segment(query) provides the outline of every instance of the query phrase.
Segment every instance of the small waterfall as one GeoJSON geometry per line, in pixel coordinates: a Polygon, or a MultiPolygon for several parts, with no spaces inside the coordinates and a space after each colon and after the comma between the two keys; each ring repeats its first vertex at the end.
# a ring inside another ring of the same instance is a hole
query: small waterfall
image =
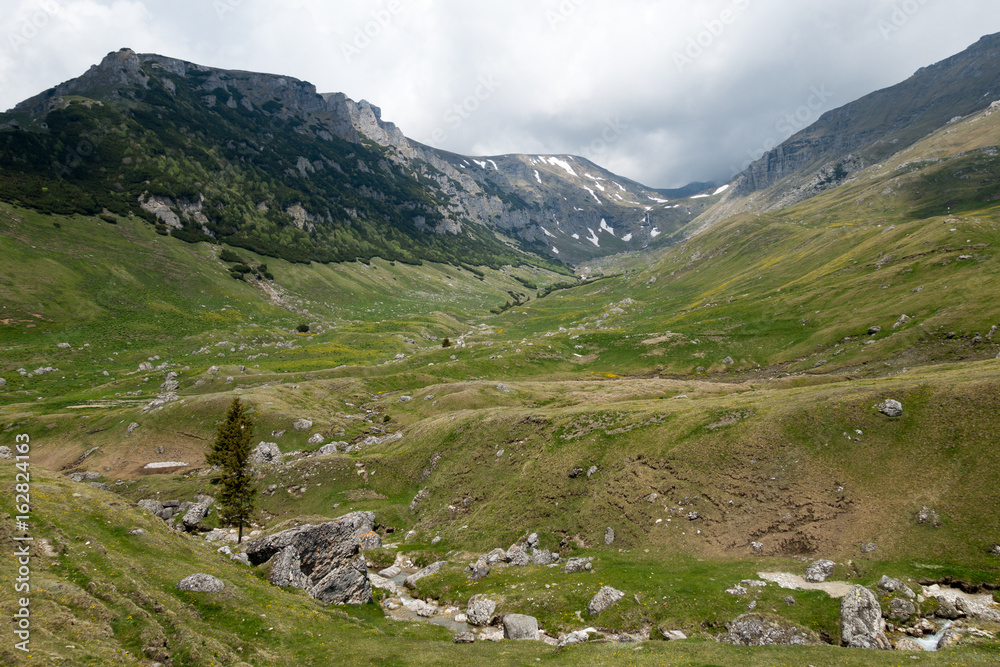
{"type": "Polygon", "coordinates": [[[919,638],[914,638],[914,641],[923,647],[925,651],[932,652],[937,651],[937,645],[941,638],[948,629],[952,627],[954,621],[947,621],[935,635],[926,636],[919,638]]]}

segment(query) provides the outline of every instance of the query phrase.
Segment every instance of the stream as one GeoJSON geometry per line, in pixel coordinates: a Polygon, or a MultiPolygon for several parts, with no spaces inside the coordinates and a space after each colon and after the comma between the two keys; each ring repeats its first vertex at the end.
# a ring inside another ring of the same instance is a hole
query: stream
{"type": "Polygon", "coordinates": [[[943,626],[936,634],[919,638],[914,638],[915,642],[923,647],[924,650],[928,652],[934,652],[938,650],[938,643],[947,630],[955,623],[952,621],[946,621],[943,626]]]}
{"type": "Polygon", "coordinates": [[[454,617],[463,611],[457,610],[446,614],[444,609],[438,609],[438,613],[429,617],[419,615],[414,609],[428,603],[410,596],[408,589],[404,585],[404,580],[418,570],[413,570],[404,570],[398,575],[389,579],[398,587],[398,594],[389,599],[399,599],[402,604],[399,608],[393,609],[383,607],[387,616],[396,620],[406,622],[423,622],[443,627],[456,634],[469,632],[478,633],[479,629],[472,626],[467,623],[454,621],[454,617]]]}

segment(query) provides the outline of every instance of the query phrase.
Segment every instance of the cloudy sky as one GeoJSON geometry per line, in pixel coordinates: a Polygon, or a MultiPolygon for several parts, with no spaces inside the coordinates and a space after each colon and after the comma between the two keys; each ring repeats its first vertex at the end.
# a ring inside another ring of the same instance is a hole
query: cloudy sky
{"type": "Polygon", "coordinates": [[[4,109],[55,84],[79,75],[109,52],[125,46],[218,67],[280,73],[313,82],[321,92],[339,91],[375,104],[411,138],[462,154],[483,155],[519,152],[581,154],[618,173],[654,187],[676,187],[694,180],[724,181],[768,148],[817,118],[820,113],[907,78],[917,69],[962,51],[985,34],[1000,32],[1000,17],[995,0],[513,0],[490,2],[459,0],[5,0],[0,23],[0,108],[4,109]]]}

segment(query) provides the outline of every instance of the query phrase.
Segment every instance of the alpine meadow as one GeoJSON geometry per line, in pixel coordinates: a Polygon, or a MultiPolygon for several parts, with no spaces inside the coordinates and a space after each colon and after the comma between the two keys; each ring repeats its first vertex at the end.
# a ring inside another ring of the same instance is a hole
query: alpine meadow
{"type": "MultiPolygon", "coordinates": [[[[1000,38],[996,33],[902,81],[814,116],[730,178],[668,188],[645,186],[579,155],[532,152],[467,156],[410,139],[375,106],[286,75],[224,69],[124,48],[0,115],[0,526],[8,556],[0,560],[0,663],[22,665],[739,665],[983,665],[1000,663],[1000,38]]],[[[728,53],[730,36],[756,5],[730,2],[687,69],[728,53]]],[[[378,30],[346,60],[364,64],[413,9],[391,1],[378,30]]],[[[901,44],[924,4],[881,31],[901,44]]],[[[626,124],[610,122],[597,148],[610,151],[626,124]]]]}

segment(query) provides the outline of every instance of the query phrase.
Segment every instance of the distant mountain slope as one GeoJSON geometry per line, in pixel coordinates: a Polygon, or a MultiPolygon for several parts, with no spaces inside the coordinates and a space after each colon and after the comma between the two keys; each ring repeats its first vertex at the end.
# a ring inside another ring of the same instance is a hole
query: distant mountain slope
{"type": "Polygon", "coordinates": [[[698,223],[701,229],[732,215],[750,210],[759,212],[773,210],[807,199],[833,187],[855,173],[907,148],[952,120],[984,109],[1000,97],[1000,34],[987,36],[961,53],[918,71],[907,80],[889,88],[875,92],[842,107],[823,114],[819,120],[764,155],[734,179],[731,190],[725,201],[706,214],[698,223]]]}
{"type": "Polygon", "coordinates": [[[342,96],[319,96],[310,84],[278,76],[216,70],[158,56],[141,56],[124,49],[110,55],[84,75],[24,102],[0,120],[0,180],[4,199],[52,212],[96,214],[106,209],[115,214],[144,216],[162,231],[189,241],[214,239],[292,261],[340,261],[377,257],[413,263],[425,260],[495,266],[550,262],[505,243],[481,225],[458,226],[442,212],[448,202],[424,181],[388,161],[377,145],[361,143],[352,125],[349,102],[342,96]]]}
{"type": "Polygon", "coordinates": [[[383,147],[394,161],[435,182],[440,191],[452,201],[447,213],[458,220],[482,223],[523,241],[536,251],[574,264],[596,257],[670,244],[673,234],[710,206],[714,183],[696,183],[674,190],[652,189],[612,173],[584,158],[568,155],[511,155],[468,157],[440,150],[407,139],[396,125],[382,121],[380,110],[364,101],[347,103],[356,132],[383,147]]]}
{"type": "Polygon", "coordinates": [[[617,176],[583,159],[569,156],[511,156],[473,160],[409,141],[395,125],[381,121],[379,109],[365,101],[355,102],[340,93],[319,94],[310,83],[276,75],[214,69],[176,59],[122,49],[78,77],[17,105],[0,120],[0,196],[14,203],[59,213],[140,215],[168,233],[190,241],[214,239],[293,261],[341,261],[379,257],[413,263],[424,260],[494,266],[529,263],[548,267],[661,243],[705,208],[705,199],[671,201],[658,192],[617,176]]]}

